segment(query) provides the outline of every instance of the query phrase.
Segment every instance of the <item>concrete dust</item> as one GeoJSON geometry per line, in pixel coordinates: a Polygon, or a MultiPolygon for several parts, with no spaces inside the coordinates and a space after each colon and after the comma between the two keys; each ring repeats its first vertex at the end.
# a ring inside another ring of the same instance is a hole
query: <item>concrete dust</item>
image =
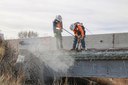
{"type": "Polygon", "coordinates": [[[68,69],[72,66],[73,66],[74,62],[74,60],[71,56],[67,55],[65,57],[61,56],[63,53],[63,51],[59,51],[59,50],[54,51],[48,50],[46,51],[41,43],[41,40],[29,40],[27,41],[26,39],[26,43],[28,43],[28,45],[26,45],[27,50],[34,54],[34,55],[42,60],[42,63],[43,61],[45,65],[48,66],[54,70],[54,71],[59,72],[59,71],[62,72],[66,73],[68,69]]]}
{"type": "MultiPolygon", "coordinates": [[[[65,53],[63,50],[55,50],[57,51],[49,50],[45,50],[43,45],[41,44],[41,40],[37,39],[36,40],[32,39],[33,40],[29,39],[31,40],[24,40],[24,45],[21,45],[20,48],[20,54],[17,60],[17,62],[23,62],[24,64],[24,68],[26,72],[26,73],[29,77],[30,80],[30,75],[33,75],[34,78],[36,74],[37,75],[38,75],[42,82],[44,81],[49,82],[50,78],[54,78],[55,79],[59,77],[60,76],[61,78],[61,74],[65,74],[66,75],[69,68],[70,70],[70,67],[74,65],[74,58],[72,57],[68,54],[64,57],[65,56],[61,56],[65,53]]],[[[37,77],[33,79],[39,78],[37,77]]]]}

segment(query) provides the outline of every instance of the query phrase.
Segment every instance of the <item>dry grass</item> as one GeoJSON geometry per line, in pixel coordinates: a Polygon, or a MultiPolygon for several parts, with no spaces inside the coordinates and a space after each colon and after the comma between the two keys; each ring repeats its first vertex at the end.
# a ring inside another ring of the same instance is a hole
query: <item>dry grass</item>
{"type": "Polygon", "coordinates": [[[23,85],[24,75],[23,71],[22,70],[22,69],[17,72],[15,66],[15,64],[17,59],[18,53],[17,55],[18,52],[10,46],[8,42],[4,42],[3,41],[2,46],[0,46],[1,50],[2,49],[2,55],[0,55],[1,56],[0,65],[0,85],[23,85]],[[3,50],[1,47],[4,47],[5,50],[3,52],[3,50]]]}
{"type": "Polygon", "coordinates": [[[20,77],[16,79],[9,75],[4,76],[6,75],[2,75],[0,78],[0,85],[22,85],[21,80],[22,82],[22,78],[20,78],[20,77]]]}

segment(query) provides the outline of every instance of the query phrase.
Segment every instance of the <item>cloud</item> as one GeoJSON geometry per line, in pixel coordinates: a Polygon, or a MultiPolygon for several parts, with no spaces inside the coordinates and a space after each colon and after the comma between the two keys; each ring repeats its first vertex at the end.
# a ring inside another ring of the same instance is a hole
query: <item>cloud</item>
{"type": "MultiPolygon", "coordinates": [[[[29,30],[29,29],[38,31],[40,35],[45,34],[43,33],[48,33],[52,35],[52,22],[57,14],[58,14],[62,15],[63,19],[64,28],[70,31],[69,28],[70,24],[77,21],[83,22],[85,26],[91,30],[94,34],[97,33],[120,32],[116,29],[118,28],[122,28],[125,30],[123,31],[128,31],[127,29],[128,19],[128,14],[127,5],[128,1],[126,0],[51,0],[26,0],[1,0],[0,3],[0,29],[4,31],[5,31],[5,29],[1,27],[5,27],[9,30],[7,31],[6,29],[5,35],[8,34],[13,37],[15,36],[10,34],[16,32],[23,30],[29,30]],[[97,30],[102,30],[100,31],[95,31],[97,30]],[[113,30],[113,31],[111,30],[112,28],[113,30]]],[[[64,33],[64,35],[67,35],[67,33],[64,33]]]]}

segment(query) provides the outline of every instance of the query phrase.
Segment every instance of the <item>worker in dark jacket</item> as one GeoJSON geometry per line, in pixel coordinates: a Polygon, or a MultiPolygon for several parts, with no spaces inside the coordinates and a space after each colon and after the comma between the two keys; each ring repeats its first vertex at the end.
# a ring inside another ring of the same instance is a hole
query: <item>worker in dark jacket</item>
{"type": "MultiPolygon", "coordinates": [[[[76,50],[76,45],[80,42],[81,42],[81,46],[82,46],[81,50],[85,50],[85,30],[83,24],[79,22],[78,22],[71,24],[70,28],[74,33],[74,39],[73,48],[70,50],[76,50]]],[[[77,49],[78,49],[78,48],[77,47],[77,49]]]]}
{"type": "Polygon", "coordinates": [[[53,28],[54,36],[56,37],[56,41],[57,49],[62,49],[63,48],[62,39],[62,35],[61,35],[63,27],[62,21],[62,17],[59,15],[58,14],[53,22],[53,28]]]}

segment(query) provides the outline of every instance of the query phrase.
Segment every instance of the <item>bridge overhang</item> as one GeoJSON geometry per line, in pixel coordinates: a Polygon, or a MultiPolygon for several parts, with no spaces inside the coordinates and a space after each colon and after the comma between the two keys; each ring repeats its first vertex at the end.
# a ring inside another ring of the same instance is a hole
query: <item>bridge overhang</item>
{"type": "MultiPolygon", "coordinates": [[[[102,51],[90,50],[92,51],[79,52],[81,53],[73,52],[68,53],[74,58],[75,58],[75,62],[73,66],[69,69],[67,75],[65,76],[72,77],[100,77],[117,78],[128,78],[128,51],[126,50],[100,50],[102,51]]],[[[64,54],[63,56],[65,56],[64,54]]]]}

